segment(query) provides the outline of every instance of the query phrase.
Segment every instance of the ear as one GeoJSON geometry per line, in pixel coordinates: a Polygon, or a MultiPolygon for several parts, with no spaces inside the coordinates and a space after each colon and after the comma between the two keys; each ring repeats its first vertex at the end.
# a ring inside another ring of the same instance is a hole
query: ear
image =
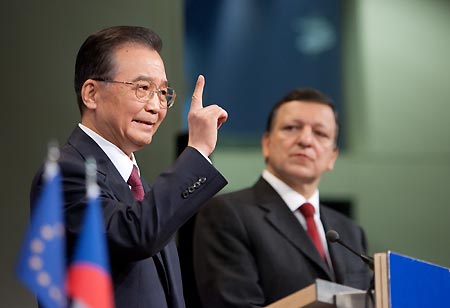
{"type": "Polygon", "coordinates": [[[261,141],[262,151],[263,157],[267,160],[269,153],[270,137],[269,133],[265,132],[262,137],[261,141]]]}
{"type": "Polygon", "coordinates": [[[81,92],[81,96],[84,104],[87,109],[96,109],[97,105],[96,101],[99,84],[95,81],[91,79],[87,79],[89,80],[86,80],[82,87],[81,92]]]}
{"type": "Polygon", "coordinates": [[[330,155],[329,161],[327,169],[328,170],[330,171],[333,170],[335,162],[338,156],[339,151],[337,147],[335,147],[333,151],[330,155]]]}

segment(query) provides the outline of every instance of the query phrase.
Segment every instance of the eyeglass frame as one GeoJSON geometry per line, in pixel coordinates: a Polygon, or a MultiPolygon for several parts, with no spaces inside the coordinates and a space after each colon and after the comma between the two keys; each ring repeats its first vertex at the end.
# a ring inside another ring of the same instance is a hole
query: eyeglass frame
{"type": "MultiPolygon", "coordinates": [[[[141,102],[145,102],[149,101],[151,96],[150,95],[157,93],[161,108],[168,109],[172,107],[175,102],[176,95],[176,91],[170,87],[166,87],[167,93],[171,92],[174,94],[170,94],[164,95],[163,93],[164,89],[156,88],[156,90],[149,90],[149,94],[143,97],[139,97],[137,93],[138,93],[139,86],[143,84],[138,82],[122,81],[113,80],[97,77],[91,79],[97,81],[108,83],[116,83],[136,86],[135,91],[135,95],[137,99],[141,102]],[[161,97],[165,97],[166,101],[166,105],[163,105],[161,97]],[[170,104],[166,96],[171,96],[170,104]],[[141,100],[147,98],[145,101],[141,100]]],[[[156,84],[150,80],[144,80],[147,82],[156,86],[156,84]]]]}

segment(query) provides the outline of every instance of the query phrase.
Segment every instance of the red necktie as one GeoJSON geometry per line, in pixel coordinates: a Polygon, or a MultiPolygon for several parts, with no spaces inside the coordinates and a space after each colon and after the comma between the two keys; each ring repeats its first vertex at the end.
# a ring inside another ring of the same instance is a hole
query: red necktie
{"type": "Polygon", "coordinates": [[[302,213],[305,218],[307,226],[307,231],[310,237],[317,249],[321,257],[326,261],[326,257],[325,254],[316,224],[314,220],[314,216],[315,210],[312,204],[308,203],[304,203],[300,208],[300,212],[302,213]]]}
{"type": "Polygon", "coordinates": [[[138,173],[138,170],[136,166],[133,166],[133,169],[129,178],[127,182],[131,187],[131,191],[136,200],[143,200],[144,196],[144,191],[142,183],[138,173]]]}

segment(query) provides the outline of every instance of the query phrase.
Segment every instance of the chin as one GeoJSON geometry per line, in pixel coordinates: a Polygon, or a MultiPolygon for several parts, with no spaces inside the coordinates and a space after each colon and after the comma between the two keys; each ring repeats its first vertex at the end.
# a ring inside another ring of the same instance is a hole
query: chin
{"type": "Polygon", "coordinates": [[[148,139],[150,140],[147,140],[139,144],[140,145],[140,149],[143,148],[143,147],[148,145],[151,144],[152,140],[153,139],[148,139]]]}
{"type": "Polygon", "coordinates": [[[135,152],[142,149],[146,146],[150,144],[152,140],[151,138],[147,140],[135,140],[132,145],[132,152],[135,152]]]}
{"type": "Polygon", "coordinates": [[[153,138],[152,139],[152,135],[151,137],[145,140],[144,139],[144,144],[148,145],[149,144],[151,143],[153,138]]]}
{"type": "Polygon", "coordinates": [[[153,139],[153,134],[148,134],[149,133],[145,134],[141,134],[135,137],[137,138],[133,139],[135,140],[135,144],[142,147],[143,146],[147,145],[151,143],[153,139]]]}
{"type": "Polygon", "coordinates": [[[296,178],[302,179],[305,181],[310,182],[308,181],[315,178],[315,176],[311,171],[302,169],[298,169],[291,172],[291,176],[295,177],[296,178]]]}

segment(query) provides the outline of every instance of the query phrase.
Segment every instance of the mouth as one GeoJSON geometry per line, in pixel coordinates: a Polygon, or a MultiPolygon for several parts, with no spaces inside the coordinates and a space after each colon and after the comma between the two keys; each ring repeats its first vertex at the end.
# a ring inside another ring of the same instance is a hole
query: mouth
{"type": "Polygon", "coordinates": [[[142,120],[133,120],[133,122],[144,125],[148,126],[152,126],[156,123],[154,122],[142,120]]]}
{"type": "Polygon", "coordinates": [[[290,155],[295,158],[301,159],[312,160],[311,157],[308,156],[308,155],[301,153],[297,153],[290,155]]]}

